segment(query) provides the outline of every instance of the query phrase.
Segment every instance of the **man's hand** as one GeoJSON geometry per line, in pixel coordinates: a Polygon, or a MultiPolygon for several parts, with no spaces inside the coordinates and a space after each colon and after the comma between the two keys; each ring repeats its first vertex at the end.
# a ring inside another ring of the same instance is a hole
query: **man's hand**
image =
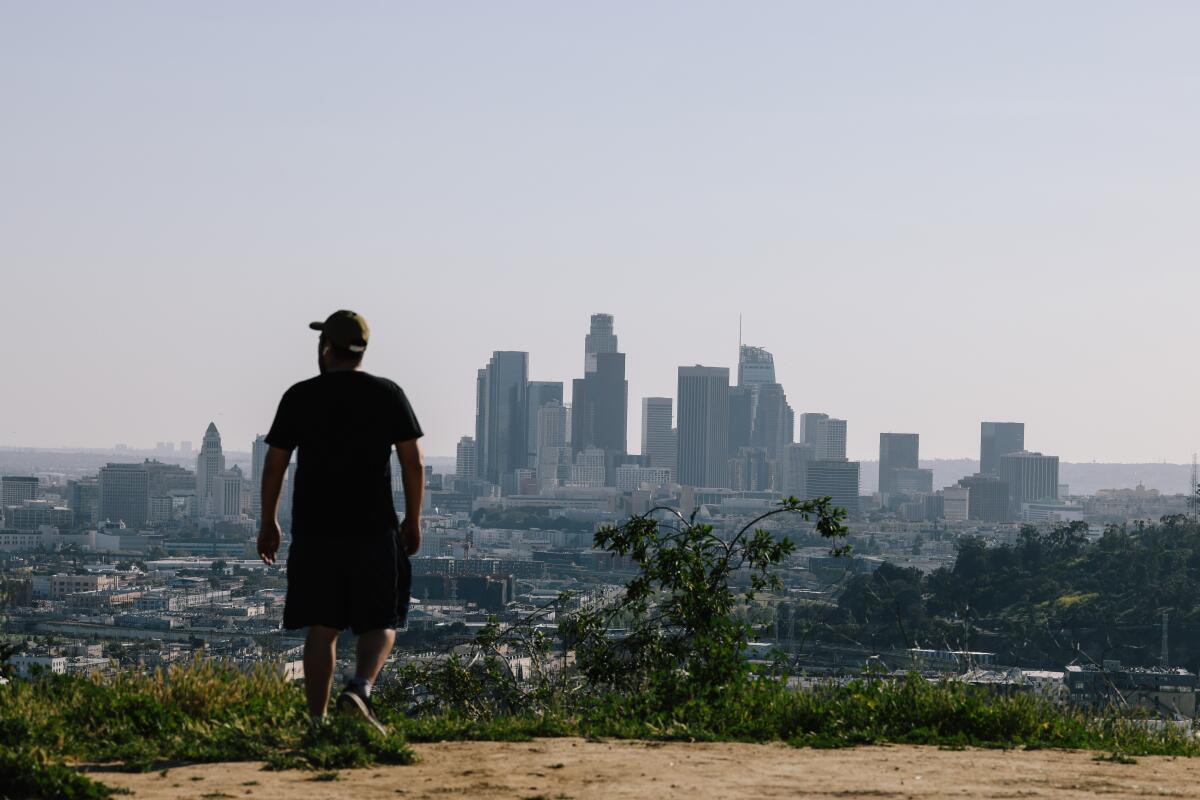
{"type": "Polygon", "coordinates": [[[273,565],[281,543],[281,530],[278,522],[274,520],[269,521],[263,520],[257,540],[257,551],[259,556],[266,565],[273,565]]]}
{"type": "Polygon", "coordinates": [[[403,545],[408,556],[416,555],[420,548],[421,540],[420,519],[406,516],[401,524],[400,531],[401,541],[403,545]]]}

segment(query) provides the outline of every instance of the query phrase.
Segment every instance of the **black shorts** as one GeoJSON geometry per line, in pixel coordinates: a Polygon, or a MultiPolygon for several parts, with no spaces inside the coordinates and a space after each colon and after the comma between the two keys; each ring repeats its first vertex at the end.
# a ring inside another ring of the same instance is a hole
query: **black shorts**
{"type": "Polygon", "coordinates": [[[411,585],[411,566],[409,558],[400,545],[398,533],[390,531],[379,535],[356,537],[300,537],[291,542],[287,562],[288,587],[283,620],[283,628],[295,629],[318,625],[344,630],[348,628],[356,635],[373,630],[404,627],[408,608],[411,585]]]}

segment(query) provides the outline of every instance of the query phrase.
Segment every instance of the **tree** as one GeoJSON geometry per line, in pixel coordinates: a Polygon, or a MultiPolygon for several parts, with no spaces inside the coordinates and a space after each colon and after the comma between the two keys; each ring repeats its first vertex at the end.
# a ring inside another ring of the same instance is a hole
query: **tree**
{"type": "Polygon", "coordinates": [[[793,552],[795,545],[788,536],[778,537],[758,526],[769,518],[789,513],[815,519],[815,530],[830,540],[846,535],[845,511],[832,506],[829,498],[801,502],[792,496],[739,530],[728,541],[715,534],[713,527],[664,507],[632,518],[622,525],[602,528],[595,536],[595,546],[631,558],[640,569],[618,601],[601,608],[586,608],[560,625],[567,646],[575,648],[578,665],[592,687],[640,693],[667,708],[694,698],[713,696],[749,674],[749,666],[744,656],[750,633],[750,625],[734,616],[739,600],[749,604],[760,591],[782,588],[771,568],[793,552]],[[731,576],[742,569],[749,572],[749,586],[739,597],[730,585],[731,576]],[[613,637],[612,632],[623,628],[624,636],[613,637]]]}

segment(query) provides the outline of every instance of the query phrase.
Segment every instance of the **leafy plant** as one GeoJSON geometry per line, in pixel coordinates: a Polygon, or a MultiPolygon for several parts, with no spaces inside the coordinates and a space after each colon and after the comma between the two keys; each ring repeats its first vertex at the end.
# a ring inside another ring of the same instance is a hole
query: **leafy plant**
{"type": "Polygon", "coordinates": [[[597,533],[596,546],[630,558],[640,569],[617,601],[601,608],[585,608],[562,625],[565,642],[575,651],[578,665],[591,687],[624,694],[648,693],[666,708],[697,698],[716,698],[751,674],[745,652],[752,628],[734,614],[739,602],[752,603],[759,592],[781,589],[779,579],[770,570],[795,550],[793,542],[759,527],[765,520],[787,513],[815,519],[815,531],[829,540],[846,534],[844,509],[834,508],[828,498],[801,502],[793,497],[744,526],[727,540],[717,535],[712,527],[668,509],[658,509],[597,533]],[[739,595],[731,585],[732,576],[743,571],[748,575],[748,588],[739,595]],[[670,513],[667,522],[656,518],[659,511],[670,513]]]}

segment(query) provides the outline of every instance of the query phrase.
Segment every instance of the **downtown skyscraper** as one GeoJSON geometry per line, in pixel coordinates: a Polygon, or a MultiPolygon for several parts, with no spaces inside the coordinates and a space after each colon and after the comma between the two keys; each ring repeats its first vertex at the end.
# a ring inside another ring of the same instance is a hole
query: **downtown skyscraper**
{"type": "Polygon", "coordinates": [[[1024,423],[1012,422],[986,422],[981,422],[980,474],[999,474],[1000,458],[1007,454],[1025,451],[1025,438],[1024,423]]]}
{"type": "Polygon", "coordinates": [[[672,426],[673,408],[673,399],[668,397],[647,397],[642,399],[642,419],[641,452],[649,467],[669,469],[672,475],[676,475],[676,433],[672,426]]]}
{"type": "Polygon", "coordinates": [[[678,371],[678,436],[677,479],[681,484],[696,487],[724,487],[728,485],[729,451],[728,441],[729,425],[729,369],[724,367],[706,367],[698,365],[691,367],[680,367],[678,371]]]}
{"type": "Polygon", "coordinates": [[[589,332],[585,337],[584,377],[572,381],[571,434],[571,445],[573,452],[578,453],[590,448],[598,448],[613,458],[627,453],[628,384],[625,375],[625,354],[618,351],[617,337],[613,331],[613,316],[608,314],[592,314],[589,332]]]}
{"type": "Polygon", "coordinates": [[[528,460],[526,427],[528,423],[527,397],[528,381],[528,353],[523,351],[495,351],[486,366],[477,372],[476,436],[476,457],[480,478],[515,492],[515,470],[527,468],[528,460]]]}

